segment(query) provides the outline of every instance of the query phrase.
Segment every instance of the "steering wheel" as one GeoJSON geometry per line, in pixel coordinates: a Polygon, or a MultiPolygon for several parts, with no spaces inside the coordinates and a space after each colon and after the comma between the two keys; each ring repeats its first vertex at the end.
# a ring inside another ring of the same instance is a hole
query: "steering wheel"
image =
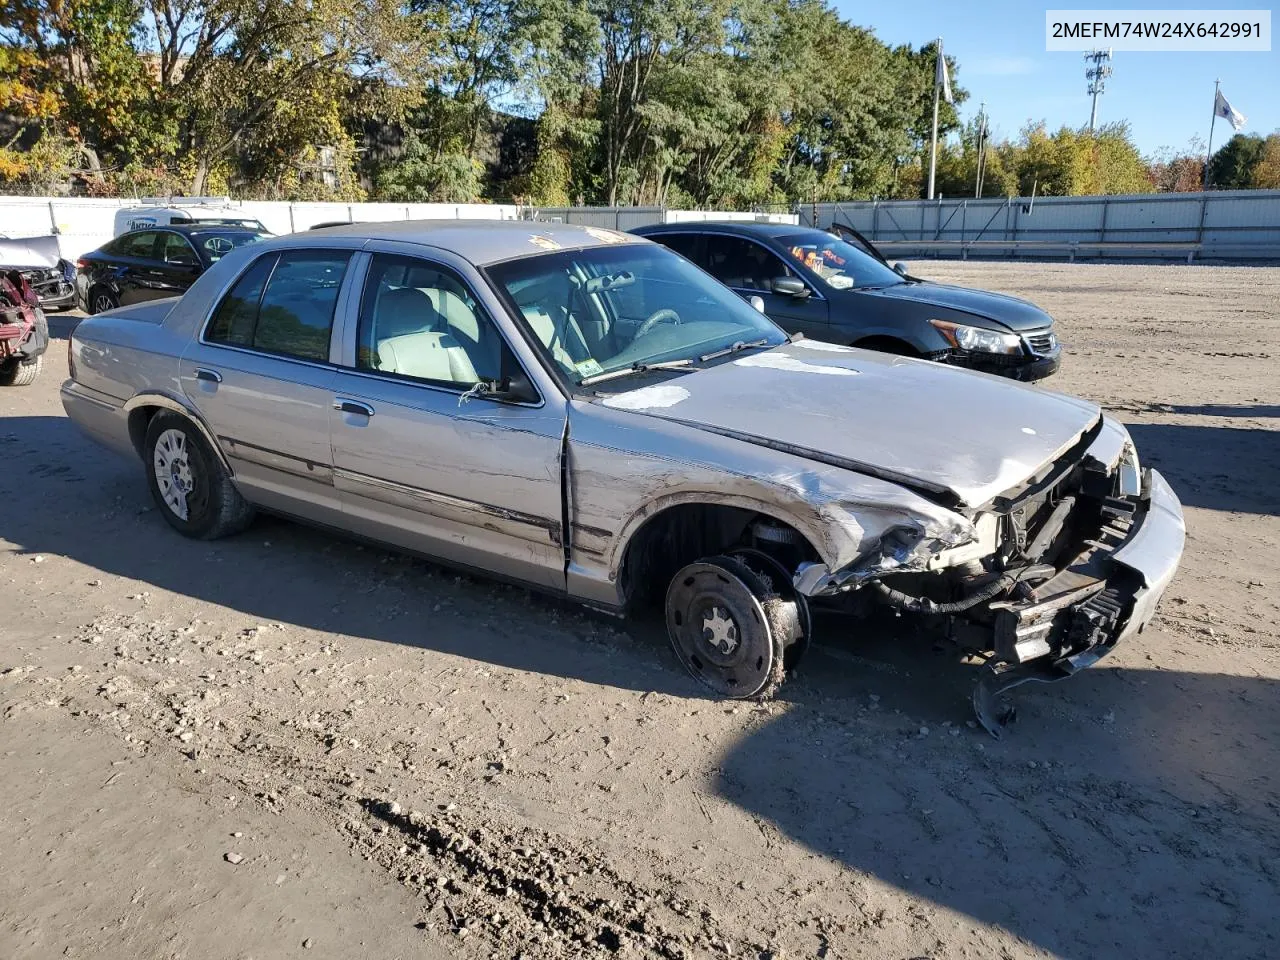
{"type": "Polygon", "coordinates": [[[652,314],[640,325],[635,334],[636,339],[645,336],[659,323],[670,322],[679,325],[682,321],[679,315],[673,308],[660,308],[652,314]]]}

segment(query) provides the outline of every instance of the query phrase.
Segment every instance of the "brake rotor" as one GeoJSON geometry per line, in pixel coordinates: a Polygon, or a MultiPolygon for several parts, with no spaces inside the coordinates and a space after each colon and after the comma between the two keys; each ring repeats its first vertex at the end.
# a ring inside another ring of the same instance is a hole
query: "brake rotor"
{"type": "Polygon", "coordinates": [[[780,562],[765,552],[753,547],[738,547],[726,553],[739,560],[764,581],[767,588],[783,600],[794,604],[799,627],[798,633],[792,641],[786,645],[784,652],[784,666],[789,671],[797,665],[809,648],[813,632],[812,614],[806,597],[794,588],[790,574],[780,562]]]}

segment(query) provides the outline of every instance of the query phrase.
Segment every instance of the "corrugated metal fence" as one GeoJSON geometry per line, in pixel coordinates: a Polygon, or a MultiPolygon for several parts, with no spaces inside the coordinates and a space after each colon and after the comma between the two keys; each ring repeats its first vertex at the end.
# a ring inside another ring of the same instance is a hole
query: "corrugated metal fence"
{"type": "MultiPolygon", "coordinates": [[[[522,219],[564,222],[626,230],[653,223],[708,219],[761,219],[794,223],[799,221],[794,214],[762,214],[728,211],[713,212],[672,210],[660,207],[581,207],[539,208],[500,204],[307,203],[232,201],[226,204],[245,216],[258,219],[273,233],[282,234],[304,230],[316,224],[331,221],[386,221],[416,219],[522,219]]],[[[103,244],[123,230],[116,217],[122,208],[138,208],[141,202],[130,198],[113,199],[0,196],[0,234],[14,238],[58,234],[61,255],[71,260],[103,244]]],[[[174,206],[185,202],[176,198],[174,206]]]]}
{"type": "Polygon", "coordinates": [[[992,256],[1150,257],[1161,259],[1280,259],[1280,191],[1215,191],[1203,193],[1077,197],[949,199],[930,201],[873,201],[801,206],[801,222],[827,228],[834,223],[848,224],[888,251],[905,255],[992,256]]]}

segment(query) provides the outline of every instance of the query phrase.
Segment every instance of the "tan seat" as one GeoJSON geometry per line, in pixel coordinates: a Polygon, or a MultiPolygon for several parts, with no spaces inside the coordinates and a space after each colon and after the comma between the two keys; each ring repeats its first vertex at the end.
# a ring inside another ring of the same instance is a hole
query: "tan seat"
{"type": "MultiPolygon", "coordinates": [[[[554,359],[569,373],[577,372],[575,361],[560,338],[556,336],[556,327],[552,318],[540,305],[530,305],[522,308],[522,312],[536,336],[551,352],[554,359]]],[[[571,317],[565,326],[564,335],[577,350],[584,359],[591,356],[576,321],[571,317]]]]}
{"type": "Polygon", "coordinates": [[[422,379],[447,382],[469,387],[479,381],[476,370],[466,352],[451,335],[436,331],[424,331],[378,340],[377,351],[379,369],[422,379]]]}
{"type": "Polygon", "coordinates": [[[500,368],[501,343],[499,335],[488,322],[481,322],[474,311],[460,295],[447,289],[430,288],[425,291],[438,314],[443,318],[444,327],[468,354],[474,367],[486,378],[498,379],[501,373],[500,368]]]}

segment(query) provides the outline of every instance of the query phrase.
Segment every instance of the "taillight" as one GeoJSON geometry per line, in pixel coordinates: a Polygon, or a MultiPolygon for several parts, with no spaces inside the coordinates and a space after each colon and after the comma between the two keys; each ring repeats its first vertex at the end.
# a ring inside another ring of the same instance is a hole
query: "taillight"
{"type": "Polygon", "coordinates": [[[74,349],[74,335],[68,334],[68,355],[67,359],[68,363],[69,376],[73,381],[75,378],[74,349]]]}

